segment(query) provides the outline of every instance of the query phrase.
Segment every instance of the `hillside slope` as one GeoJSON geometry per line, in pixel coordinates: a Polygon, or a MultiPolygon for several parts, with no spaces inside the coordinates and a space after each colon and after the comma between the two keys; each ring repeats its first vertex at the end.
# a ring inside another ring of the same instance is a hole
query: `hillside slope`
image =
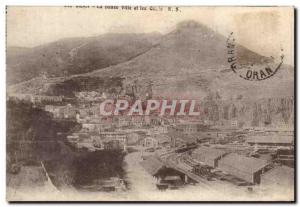
{"type": "MultiPolygon", "coordinates": [[[[201,24],[193,21],[187,21],[179,24],[175,30],[161,37],[159,43],[153,45],[144,52],[128,60],[121,63],[87,73],[70,76],[63,78],[50,78],[46,80],[39,78],[12,86],[8,91],[14,92],[43,93],[59,84],[62,89],[65,82],[69,84],[71,80],[82,81],[84,78],[84,84],[80,83],[79,85],[88,85],[89,79],[94,83],[96,78],[100,78],[99,83],[109,79],[116,78],[121,81],[124,87],[138,81],[139,86],[143,88],[152,81],[154,96],[174,98],[193,98],[202,99],[210,93],[217,91],[224,99],[230,99],[241,95],[245,98],[251,99],[273,97],[288,97],[293,96],[294,78],[293,66],[283,65],[273,77],[263,81],[246,81],[235,74],[230,70],[230,66],[227,62],[227,52],[226,37],[223,36],[201,24]]],[[[264,67],[266,62],[270,61],[270,59],[253,52],[240,45],[237,45],[237,57],[238,61],[241,65],[245,65],[255,63],[264,67]]],[[[99,90],[108,90],[110,84],[104,84],[106,89],[100,84],[95,84],[93,90],[99,86],[99,90]]],[[[82,88],[74,87],[74,90],[87,90],[86,88],[82,88]]],[[[92,53],[87,50],[86,54],[87,58],[92,53]]],[[[68,86],[72,91],[72,86],[68,86]]]]}
{"type": "Polygon", "coordinates": [[[51,43],[32,48],[8,47],[7,50],[7,82],[9,85],[25,81],[44,75],[49,77],[70,76],[70,75],[84,73],[114,65],[131,59],[149,50],[160,39],[160,34],[156,33],[149,34],[107,34],[96,37],[80,38],[70,38],[64,39],[51,43]]]}
{"type": "MultiPolygon", "coordinates": [[[[131,83],[138,79],[141,84],[151,81],[153,85],[154,94],[158,96],[183,98],[184,97],[190,98],[194,97],[200,99],[206,96],[209,92],[218,91],[223,97],[228,98],[241,94],[253,98],[257,96],[261,97],[270,96],[291,96],[293,93],[293,67],[286,65],[282,66],[275,76],[263,81],[247,81],[239,77],[230,70],[230,66],[227,61],[227,52],[226,37],[221,35],[201,24],[191,21],[180,23],[176,30],[164,36],[158,45],[150,50],[146,53],[126,62],[101,70],[100,69],[84,75],[101,77],[120,76],[126,78],[126,83],[131,83]]],[[[253,52],[240,45],[237,45],[237,57],[239,64],[244,65],[255,63],[259,65],[263,68],[270,59],[253,52]]]]}

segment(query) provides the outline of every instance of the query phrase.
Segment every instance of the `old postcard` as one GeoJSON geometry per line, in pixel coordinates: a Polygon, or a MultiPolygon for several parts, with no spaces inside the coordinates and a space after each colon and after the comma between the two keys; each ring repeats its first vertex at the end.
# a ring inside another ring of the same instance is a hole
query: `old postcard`
{"type": "Polygon", "coordinates": [[[6,10],[6,126],[6,196],[8,201],[208,201],[294,201],[295,173],[294,141],[295,102],[294,89],[294,7],[224,7],[128,6],[67,6],[45,7],[8,6],[6,10]]]}

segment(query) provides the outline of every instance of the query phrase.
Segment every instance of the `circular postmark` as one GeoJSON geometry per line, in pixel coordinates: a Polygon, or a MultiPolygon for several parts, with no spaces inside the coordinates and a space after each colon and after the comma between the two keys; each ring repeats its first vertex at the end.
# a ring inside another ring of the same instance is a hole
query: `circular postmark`
{"type": "MultiPolygon", "coordinates": [[[[265,80],[275,75],[283,63],[284,58],[283,49],[281,49],[280,54],[281,52],[280,56],[277,61],[276,61],[274,57],[266,57],[260,56],[265,60],[261,61],[262,60],[258,61],[252,60],[253,62],[249,63],[249,62],[240,64],[237,54],[237,45],[235,41],[236,41],[233,35],[233,32],[231,32],[227,39],[226,43],[227,51],[227,62],[229,63],[230,67],[231,70],[240,77],[246,80],[251,81],[260,81],[265,80]]],[[[250,51],[251,50],[246,50],[250,53],[256,54],[255,53],[250,51]]]]}

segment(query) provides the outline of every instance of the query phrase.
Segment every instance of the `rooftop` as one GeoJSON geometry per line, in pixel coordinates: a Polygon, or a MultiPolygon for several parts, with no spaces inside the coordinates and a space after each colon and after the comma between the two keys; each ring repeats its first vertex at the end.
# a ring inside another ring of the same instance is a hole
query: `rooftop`
{"type": "Polygon", "coordinates": [[[226,152],[222,150],[206,147],[202,147],[195,149],[193,152],[193,153],[198,154],[202,154],[208,158],[213,159],[215,159],[221,156],[226,154],[226,152]]]}
{"type": "Polygon", "coordinates": [[[280,136],[276,135],[274,136],[252,136],[247,138],[246,141],[246,142],[251,143],[280,143],[284,144],[288,143],[292,143],[294,138],[291,136],[285,135],[287,136],[280,136]]]}
{"type": "Polygon", "coordinates": [[[174,139],[179,139],[185,142],[191,143],[196,142],[197,142],[198,139],[200,139],[200,135],[196,133],[192,134],[185,134],[181,132],[178,132],[173,131],[169,132],[165,135],[167,136],[174,139]]]}
{"type": "Polygon", "coordinates": [[[145,169],[146,171],[152,175],[155,175],[160,169],[164,167],[164,166],[163,162],[157,157],[155,156],[151,156],[149,157],[145,160],[142,161],[141,164],[145,169]]]}
{"type": "Polygon", "coordinates": [[[263,160],[250,157],[245,157],[245,156],[234,153],[231,153],[222,158],[219,162],[219,167],[222,171],[222,165],[230,166],[231,167],[239,170],[246,173],[254,173],[260,170],[266,166],[268,164],[266,160],[263,160]]]}

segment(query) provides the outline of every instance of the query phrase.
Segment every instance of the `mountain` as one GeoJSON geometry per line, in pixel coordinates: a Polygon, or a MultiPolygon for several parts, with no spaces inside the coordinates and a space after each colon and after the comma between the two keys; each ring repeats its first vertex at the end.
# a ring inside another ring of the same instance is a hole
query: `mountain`
{"type": "MultiPolygon", "coordinates": [[[[215,31],[201,24],[194,21],[186,21],[179,24],[175,30],[159,38],[149,38],[155,41],[149,41],[151,46],[147,47],[140,52],[135,52],[137,55],[119,63],[109,65],[105,68],[101,67],[97,70],[84,68],[81,70],[90,70],[90,72],[62,77],[42,79],[44,78],[38,78],[11,86],[7,90],[16,93],[44,93],[50,95],[59,95],[59,91],[64,91],[63,95],[80,90],[109,90],[110,84],[114,87],[126,86],[134,84],[138,84],[140,88],[145,88],[152,82],[153,94],[155,96],[174,98],[190,98],[202,99],[212,92],[218,92],[223,99],[229,99],[241,95],[246,99],[254,99],[273,97],[289,97],[293,96],[294,78],[293,67],[283,64],[276,74],[268,79],[261,81],[247,81],[232,72],[227,61],[227,38],[219,34],[215,31]],[[118,83],[112,83],[117,79],[118,83]],[[93,86],[87,89],[87,85],[93,86]]],[[[260,55],[238,44],[236,44],[236,56],[240,65],[249,65],[254,63],[260,67],[265,67],[265,64],[271,61],[270,58],[260,55]]],[[[76,73],[83,63],[90,63],[91,59],[97,61],[98,56],[94,55],[93,45],[89,43],[89,47],[82,46],[79,50],[81,55],[73,55],[72,63],[78,63],[69,70],[76,73]]],[[[124,42],[120,36],[115,36],[114,41],[116,45],[115,49],[111,51],[112,57],[117,57],[115,53],[119,54],[125,49],[121,47],[124,42]]],[[[57,55],[58,58],[64,59],[62,55],[57,55]]],[[[83,44],[77,39],[79,45],[83,44]]],[[[71,58],[69,52],[67,57],[71,58]]],[[[71,51],[70,46],[67,51],[71,51]]]]}
{"type": "Polygon", "coordinates": [[[7,47],[7,85],[23,82],[42,75],[50,77],[67,76],[84,73],[103,68],[123,62],[127,61],[151,49],[159,39],[161,35],[157,33],[152,33],[148,34],[107,34],[95,37],[81,38],[70,38],[64,39],[44,45],[31,48],[11,47],[7,47]]]}
{"type": "MultiPolygon", "coordinates": [[[[247,81],[233,73],[227,60],[227,38],[207,27],[194,21],[187,21],[179,24],[175,30],[163,36],[158,44],[147,52],[131,60],[102,70],[98,70],[85,74],[85,76],[96,76],[103,77],[118,76],[126,78],[125,84],[130,84],[136,80],[142,84],[151,81],[153,84],[153,91],[154,95],[166,97],[185,98],[202,98],[212,91],[218,91],[223,97],[228,99],[241,93],[244,97],[285,96],[291,96],[293,93],[293,67],[284,64],[273,77],[263,81],[247,81]],[[290,94],[285,92],[291,92],[290,94]]],[[[270,61],[270,58],[265,57],[249,50],[241,45],[237,45],[237,57],[239,64],[244,65],[255,63],[264,69],[264,63],[270,61]]]]}

